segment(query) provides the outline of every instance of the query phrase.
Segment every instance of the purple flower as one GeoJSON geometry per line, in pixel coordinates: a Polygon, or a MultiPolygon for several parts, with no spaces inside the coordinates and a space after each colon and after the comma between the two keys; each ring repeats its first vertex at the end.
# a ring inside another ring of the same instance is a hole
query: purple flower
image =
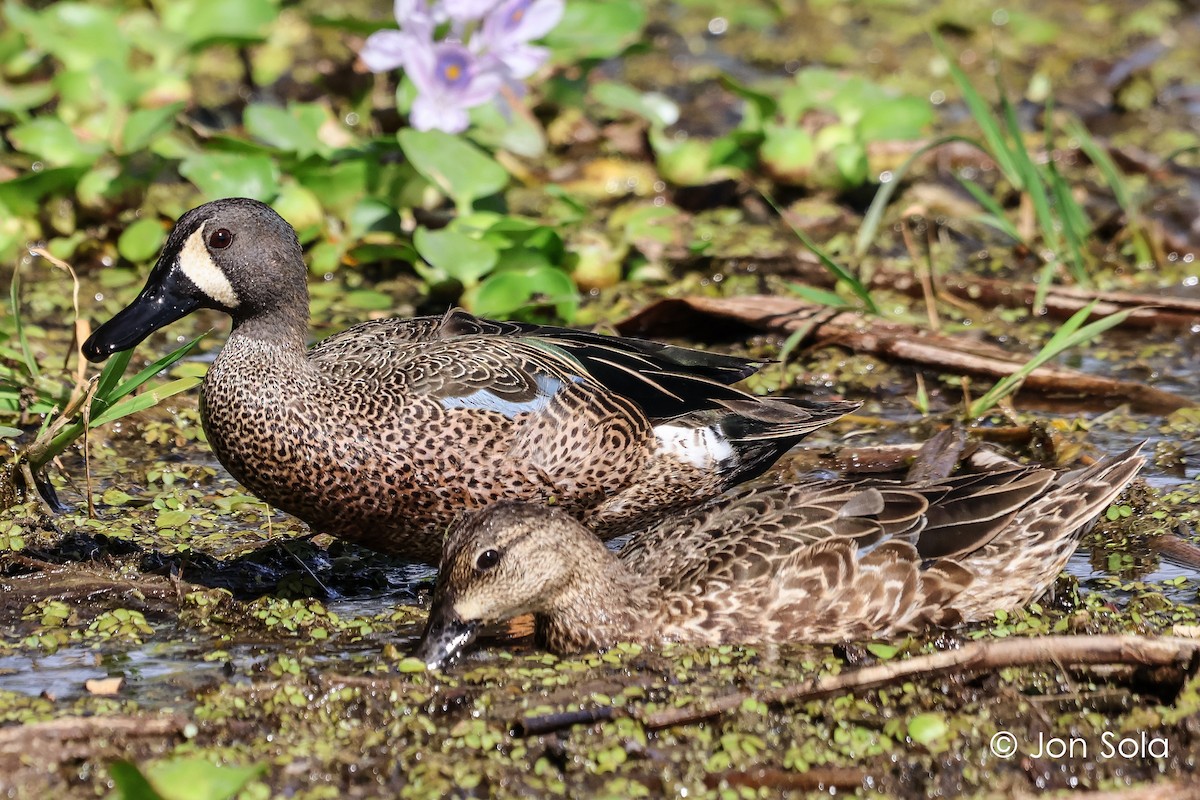
{"type": "Polygon", "coordinates": [[[564,11],[564,0],[505,0],[485,18],[475,40],[477,52],[483,52],[504,72],[508,83],[529,77],[544,63],[549,54],[547,49],[527,44],[531,41],[543,37],[559,23],[564,11]]]}
{"type": "Polygon", "coordinates": [[[369,36],[360,54],[362,60],[372,72],[383,72],[402,67],[406,69],[409,54],[423,45],[427,47],[432,38],[435,25],[434,13],[425,0],[394,0],[394,15],[400,30],[389,30],[379,31],[369,36]]]}
{"type": "Polygon", "coordinates": [[[450,133],[457,133],[468,128],[469,121],[466,110],[484,103],[494,98],[502,86],[503,78],[497,72],[482,68],[478,60],[461,43],[447,42],[425,43],[409,51],[405,64],[406,72],[419,92],[410,112],[410,123],[418,130],[438,129],[450,133]]]}
{"type": "Polygon", "coordinates": [[[437,10],[446,18],[460,22],[469,22],[478,20],[494,8],[499,0],[445,0],[437,4],[437,10]]]}

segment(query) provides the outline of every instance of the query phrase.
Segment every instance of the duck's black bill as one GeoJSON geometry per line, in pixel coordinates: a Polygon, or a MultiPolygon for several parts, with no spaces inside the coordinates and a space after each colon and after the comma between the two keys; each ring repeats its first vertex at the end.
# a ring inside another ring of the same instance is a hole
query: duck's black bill
{"type": "Polygon", "coordinates": [[[93,362],[103,361],[116,352],[131,349],[156,330],[189,314],[200,306],[200,301],[182,285],[176,268],[167,268],[160,262],[152,272],[145,287],[134,301],[110,320],[99,327],[82,346],[84,357],[93,362]]]}
{"type": "Polygon", "coordinates": [[[478,626],[477,622],[461,620],[447,605],[435,605],[430,614],[423,636],[414,653],[415,657],[423,661],[429,669],[439,670],[444,668],[474,640],[478,626]]]}

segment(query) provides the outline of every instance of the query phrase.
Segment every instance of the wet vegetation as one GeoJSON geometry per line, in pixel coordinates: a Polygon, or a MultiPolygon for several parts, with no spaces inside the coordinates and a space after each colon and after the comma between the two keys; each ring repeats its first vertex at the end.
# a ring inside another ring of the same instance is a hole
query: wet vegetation
{"type": "Polygon", "coordinates": [[[369,32],[391,26],[389,3],[6,2],[0,16],[0,274],[12,290],[0,337],[0,788],[12,797],[214,798],[541,795],[758,797],[818,795],[990,796],[1058,789],[1138,789],[1188,797],[1200,751],[1200,680],[1196,674],[1200,428],[1200,270],[1197,266],[1196,12],[1188,3],[847,3],[573,0],[547,42],[553,54],[509,119],[489,104],[475,108],[464,136],[407,128],[412,84],[366,70],[355,56],[369,32]],[[218,317],[192,316],[161,332],[101,372],[80,363],[77,343],[136,294],[174,218],[201,201],[235,194],[268,201],[298,229],[310,265],[314,323],[322,336],[365,318],[440,312],[453,303],[482,314],[590,325],[774,359],[746,384],[755,392],[864,400],[860,412],[811,438],[771,474],[903,472],[917,444],[953,423],[1023,459],[1064,466],[1147,439],[1154,462],[1088,535],[1053,594],[1030,608],[969,629],[832,647],[621,648],[567,660],[534,649],[522,628],[495,631],[480,653],[442,675],[407,656],[423,622],[433,573],[310,532],[243,491],[218,465],[205,443],[193,388],[224,337],[218,317]],[[822,693],[813,682],[995,642],[1050,642],[1059,635],[1143,635],[1120,656],[965,664],[822,693]],[[1006,759],[993,749],[998,732],[1011,731],[1019,751],[1006,759]],[[1036,754],[1054,736],[1076,748],[1070,755],[1036,754]]]}

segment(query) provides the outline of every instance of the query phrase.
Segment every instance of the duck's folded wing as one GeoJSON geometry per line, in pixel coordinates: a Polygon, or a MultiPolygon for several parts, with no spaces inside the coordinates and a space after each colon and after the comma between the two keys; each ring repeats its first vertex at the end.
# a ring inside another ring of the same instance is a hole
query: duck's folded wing
{"type": "MultiPolygon", "coordinates": [[[[473,407],[509,410],[539,403],[566,383],[588,384],[601,394],[626,398],[650,420],[671,419],[698,411],[714,409],[742,411],[743,407],[763,405],[759,400],[727,385],[755,372],[758,362],[646,341],[561,328],[480,319],[457,310],[442,317],[379,320],[360,324],[319,342],[309,350],[308,359],[342,382],[360,380],[373,390],[458,399],[473,407]]],[[[797,416],[830,419],[850,408],[839,406],[824,414],[822,404],[802,404],[797,416]]]]}

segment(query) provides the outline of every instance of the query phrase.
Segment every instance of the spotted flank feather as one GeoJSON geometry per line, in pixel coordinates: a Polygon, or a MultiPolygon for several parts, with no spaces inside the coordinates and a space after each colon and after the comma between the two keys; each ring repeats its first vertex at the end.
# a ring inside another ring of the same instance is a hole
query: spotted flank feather
{"type": "Polygon", "coordinates": [[[605,647],[620,641],[679,641],[699,644],[830,641],[888,636],[988,619],[996,610],[1018,608],[1045,592],[1062,569],[1084,531],[1136,475],[1144,460],[1136,448],[1061,479],[1048,469],[1010,467],[923,484],[876,481],[813,481],[788,485],[740,487],[693,510],[675,516],[632,538],[618,555],[609,551],[582,524],[557,510],[517,503],[502,503],[461,519],[448,534],[428,624],[418,654],[432,665],[441,666],[469,641],[475,626],[535,612],[539,637],[552,650],[566,652],[605,647]]]}

